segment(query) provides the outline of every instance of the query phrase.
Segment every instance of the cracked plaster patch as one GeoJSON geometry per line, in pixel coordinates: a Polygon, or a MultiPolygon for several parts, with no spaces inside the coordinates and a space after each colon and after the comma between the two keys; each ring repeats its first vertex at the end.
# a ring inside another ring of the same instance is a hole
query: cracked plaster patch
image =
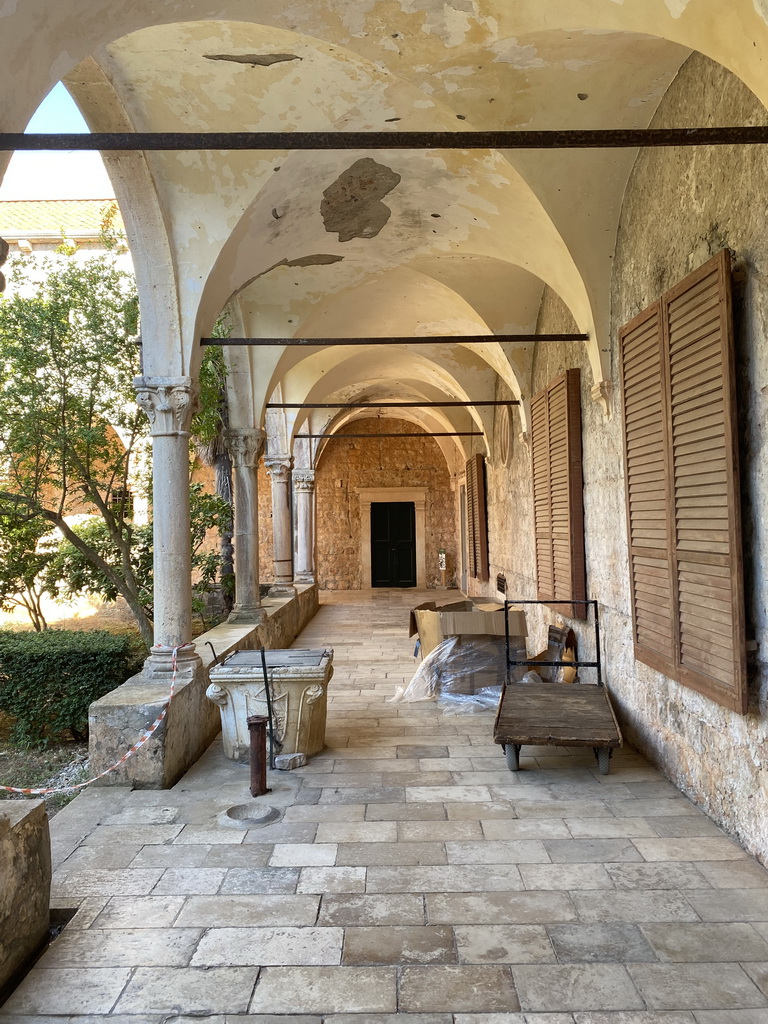
{"type": "Polygon", "coordinates": [[[331,265],[343,261],[344,257],[339,255],[319,253],[293,259],[284,259],[273,265],[254,277],[248,283],[250,284],[270,273],[274,270],[283,267],[290,267],[288,268],[331,265]]]}
{"type": "Polygon", "coordinates": [[[372,238],[379,234],[391,216],[391,210],[380,201],[400,183],[402,177],[390,168],[370,158],[364,158],[355,162],[324,190],[320,209],[327,232],[337,232],[340,243],[357,238],[372,238]]]}
{"type": "Polygon", "coordinates": [[[477,0],[455,0],[450,4],[440,0],[399,0],[401,9],[407,14],[423,14],[425,19],[422,29],[422,33],[436,35],[446,47],[456,47],[464,44],[474,25],[482,25],[494,35],[496,23],[494,19],[481,16],[477,0]]]}
{"type": "Polygon", "coordinates": [[[232,55],[224,54],[203,54],[206,59],[214,61],[224,61],[250,65],[254,67],[260,66],[268,67],[278,63],[304,59],[295,54],[279,53],[273,54],[236,54],[232,55]]]}

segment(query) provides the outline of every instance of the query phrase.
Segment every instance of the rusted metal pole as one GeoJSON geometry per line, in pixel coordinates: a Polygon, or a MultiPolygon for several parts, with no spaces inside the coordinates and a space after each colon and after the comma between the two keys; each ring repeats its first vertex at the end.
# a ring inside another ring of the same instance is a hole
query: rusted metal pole
{"type": "Polygon", "coordinates": [[[728,126],[630,129],[500,130],[422,131],[232,132],[141,132],[41,134],[37,133],[0,133],[0,151],[109,150],[135,151],[228,150],[313,150],[536,149],[637,148],[712,145],[748,145],[768,143],[768,125],[728,126]]]}
{"type": "Polygon", "coordinates": [[[270,791],[266,783],[267,759],[266,742],[268,717],[255,715],[247,718],[250,742],[250,792],[254,798],[270,791]]]}

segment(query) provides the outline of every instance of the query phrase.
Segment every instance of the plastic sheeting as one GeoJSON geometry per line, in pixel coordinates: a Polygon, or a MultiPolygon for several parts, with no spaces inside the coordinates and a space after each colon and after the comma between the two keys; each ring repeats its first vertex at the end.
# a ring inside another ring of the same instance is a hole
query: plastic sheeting
{"type": "MultiPolygon", "coordinates": [[[[445,639],[426,656],[407,687],[398,689],[389,702],[396,703],[436,700],[439,707],[445,711],[456,713],[470,713],[497,709],[505,675],[505,641],[503,637],[481,635],[477,636],[453,636],[445,639]]],[[[525,657],[524,642],[521,637],[522,649],[521,657],[525,657]]]]}

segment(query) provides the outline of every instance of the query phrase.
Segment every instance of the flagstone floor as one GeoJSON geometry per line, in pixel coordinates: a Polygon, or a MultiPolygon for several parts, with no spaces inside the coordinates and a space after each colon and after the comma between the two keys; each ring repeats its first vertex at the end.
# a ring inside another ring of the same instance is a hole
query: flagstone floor
{"type": "Polygon", "coordinates": [[[414,673],[413,642],[407,638],[407,609],[424,597],[410,590],[323,594],[321,610],[295,646],[335,648],[335,674],[329,688],[328,748],[303,769],[270,775],[274,791],[259,801],[278,808],[279,820],[260,828],[225,827],[223,811],[250,798],[248,768],[225,760],[219,741],[172,790],[160,792],[95,787],[80,796],[53,820],[54,906],[79,910],[0,1012],[4,1024],[52,1024],[63,1020],[136,1024],[200,1020],[264,1024],[456,1024],[768,1024],[768,873],[632,750],[618,751],[609,776],[599,776],[590,750],[524,747],[520,774],[511,774],[492,738],[493,715],[444,715],[432,704],[392,705],[385,700],[414,673]]]}

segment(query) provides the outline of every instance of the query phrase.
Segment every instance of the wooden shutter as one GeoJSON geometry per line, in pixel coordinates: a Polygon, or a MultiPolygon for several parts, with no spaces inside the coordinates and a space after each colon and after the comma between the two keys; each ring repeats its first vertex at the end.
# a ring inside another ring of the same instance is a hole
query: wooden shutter
{"type": "MultiPolygon", "coordinates": [[[[580,371],[572,368],[531,400],[531,443],[537,582],[539,600],[564,602],[585,599],[586,580],[584,551],[580,387],[580,371]]],[[[586,607],[564,603],[556,607],[561,613],[580,618],[585,617],[586,607]]]]}
{"type": "Polygon", "coordinates": [[[622,331],[622,370],[627,468],[627,502],[636,658],[739,713],[747,712],[747,691],[735,384],[729,254],[725,250],[679,284],[622,331]]]}
{"type": "Polygon", "coordinates": [[[489,578],[487,524],[486,496],[483,455],[474,455],[466,463],[466,492],[467,510],[469,575],[484,582],[489,578]]]}
{"type": "Polygon", "coordinates": [[[624,403],[626,482],[629,541],[629,555],[635,653],[636,658],[666,674],[673,674],[675,662],[675,635],[671,573],[671,544],[667,484],[669,439],[662,375],[662,305],[657,302],[625,327],[622,334],[621,367],[624,403]]]}

